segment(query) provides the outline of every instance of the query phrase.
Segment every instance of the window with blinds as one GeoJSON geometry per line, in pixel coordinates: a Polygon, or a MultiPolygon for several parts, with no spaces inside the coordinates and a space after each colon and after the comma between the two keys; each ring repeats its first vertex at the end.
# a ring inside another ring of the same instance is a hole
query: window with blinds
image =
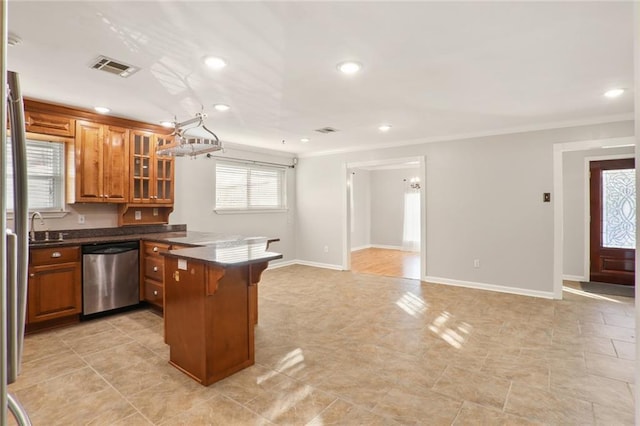
{"type": "MultiPolygon", "coordinates": [[[[64,144],[56,142],[46,142],[31,140],[27,140],[26,150],[27,158],[28,190],[28,198],[29,210],[46,211],[61,211],[64,207],[64,190],[65,186],[64,171],[64,144]]],[[[9,140],[7,146],[7,169],[6,184],[9,191],[7,198],[7,210],[13,210],[13,199],[11,195],[13,186],[13,173],[12,152],[9,140]]]]}
{"type": "Polygon", "coordinates": [[[216,210],[281,210],[286,208],[285,183],[285,172],[284,168],[261,165],[216,161],[216,210]]]}

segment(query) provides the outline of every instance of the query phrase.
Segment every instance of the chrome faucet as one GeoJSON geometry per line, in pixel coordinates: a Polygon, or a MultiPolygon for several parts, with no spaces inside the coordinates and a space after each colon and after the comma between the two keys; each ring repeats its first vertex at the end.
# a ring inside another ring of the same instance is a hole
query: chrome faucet
{"type": "Polygon", "coordinates": [[[32,214],[31,219],[31,223],[29,235],[30,235],[30,241],[35,241],[35,231],[34,220],[36,216],[40,218],[40,222],[43,226],[45,223],[41,213],[36,211],[32,214]]]}

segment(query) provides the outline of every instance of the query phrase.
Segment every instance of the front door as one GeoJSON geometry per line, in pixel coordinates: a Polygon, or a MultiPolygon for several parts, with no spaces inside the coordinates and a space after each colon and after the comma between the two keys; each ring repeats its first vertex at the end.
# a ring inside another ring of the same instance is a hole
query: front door
{"type": "Polygon", "coordinates": [[[635,185],[635,170],[634,159],[594,161],[590,162],[590,212],[591,216],[590,231],[590,281],[630,285],[634,285],[635,269],[636,198],[635,185]]]}

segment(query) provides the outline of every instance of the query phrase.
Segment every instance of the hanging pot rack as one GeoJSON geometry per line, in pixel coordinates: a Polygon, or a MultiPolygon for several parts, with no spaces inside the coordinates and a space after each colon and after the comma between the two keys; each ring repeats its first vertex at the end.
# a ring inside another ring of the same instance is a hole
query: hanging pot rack
{"type": "Polygon", "coordinates": [[[222,150],[223,146],[216,134],[206,127],[204,120],[208,115],[203,112],[199,112],[194,118],[181,122],[174,121],[174,125],[173,142],[159,147],[156,152],[157,155],[172,156],[180,157],[188,155],[192,157],[202,154],[222,150]],[[214,138],[194,137],[185,135],[187,131],[201,126],[207,132],[214,138]]]}

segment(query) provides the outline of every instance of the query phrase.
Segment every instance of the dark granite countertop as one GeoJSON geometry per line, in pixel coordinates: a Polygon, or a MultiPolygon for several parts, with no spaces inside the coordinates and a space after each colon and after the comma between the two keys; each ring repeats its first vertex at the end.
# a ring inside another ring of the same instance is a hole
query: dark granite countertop
{"type": "MultiPolygon", "coordinates": [[[[277,238],[255,237],[246,237],[240,235],[208,232],[192,231],[154,232],[150,233],[133,231],[129,234],[88,236],[72,236],[61,241],[55,240],[43,241],[42,236],[34,242],[30,242],[29,247],[34,249],[39,248],[57,247],[94,244],[143,240],[197,247],[223,243],[234,243],[246,241],[256,241],[260,240],[262,244],[274,242],[280,240],[277,238]]],[[[55,238],[58,234],[58,231],[51,231],[50,236],[55,238]]]]}
{"type": "Polygon", "coordinates": [[[206,263],[224,267],[233,266],[240,266],[280,259],[284,256],[281,254],[267,251],[267,243],[270,239],[258,237],[231,241],[222,241],[201,247],[187,248],[160,253],[164,256],[206,263]]]}

